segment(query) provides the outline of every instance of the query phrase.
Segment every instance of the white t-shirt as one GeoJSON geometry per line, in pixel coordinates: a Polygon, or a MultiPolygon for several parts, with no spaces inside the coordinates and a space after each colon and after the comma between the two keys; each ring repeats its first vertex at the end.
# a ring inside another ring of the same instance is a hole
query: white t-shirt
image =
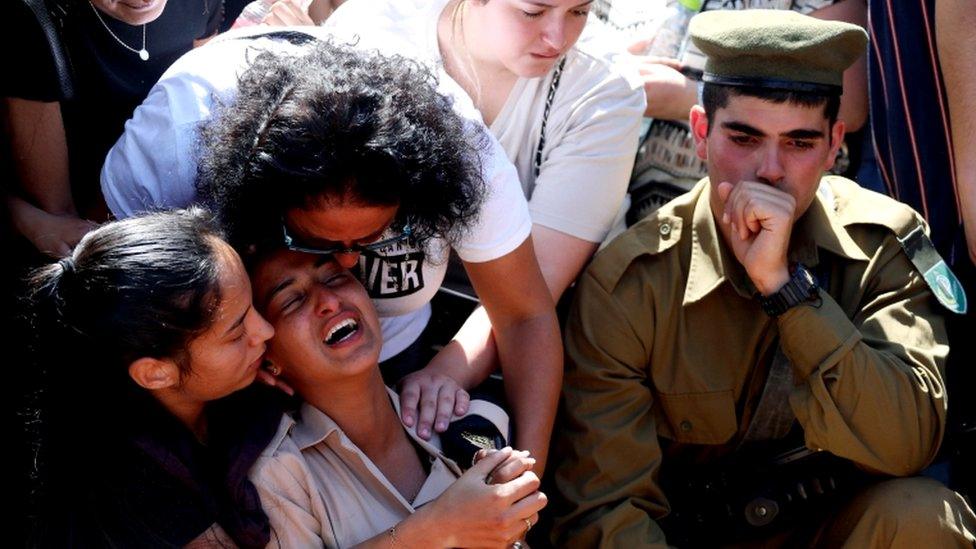
{"type": "MultiPolygon", "coordinates": [[[[614,60],[610,51],[601,51],[598,43],[579,44],[567,53],[565,66],[554,97],[547,123],[540,175],[535,175],[534,162],[553,71],[539,78],[519,78],[490,128],[517,169],[524,193],[528,199],[533,222],[591,242],[602,242],[613,227],[623,230],[624,199],[638,143],[641,117],[645,109],[645,94],[636,67],[614,60]]],[[[449,0],[350,0],[342,5],[324,24],[335,36],[354,41],[361,47],[400,53],[442,68],[443,63],[437,41],[437,21],[449,0]]]]}
{"type": "MultiPolygon", "coordinates": [[[[108,154],[101,173],[102,192],[112,213],[121,218],[143,211],[187,206],[196,200],[195,183],[198,150],[197,129],[210,117],[215,105],[235,99],[238,77],[260,50],[269,49],[301,55],[305,48],[281,40],[257,36],[282,29],[249,29],[228,33],[181,57],[167,70],[126,124],[124,133],[108,154]]],[[[438,239],[428,245],[432,252],[426,257],[416,248],[396,244],[374,255],[360,257],[361,277],[381,317],[384,344],[380,359],[385,360],[406,348],[420,335],[430,318],[430,302],[444,278],[447,267],[448,242],[438,239]]],[[[503,256],[517,248],[531,233],[531,218],[515,171],[496,139],[487,136],[481,160],[488,193],[476,221],[453,248],[460,258],[468,262],[486,262],[503,256]]],[[[469,100],[456,100],[454,106],[457,113],[482,127],[480,116],[469,100]]],[[[440,76],[440,92],[450,96],[465,97],[445,74],[440,76]]],[[[291,29],[326,38],[329,31],[312,28],[291,29]]]]}

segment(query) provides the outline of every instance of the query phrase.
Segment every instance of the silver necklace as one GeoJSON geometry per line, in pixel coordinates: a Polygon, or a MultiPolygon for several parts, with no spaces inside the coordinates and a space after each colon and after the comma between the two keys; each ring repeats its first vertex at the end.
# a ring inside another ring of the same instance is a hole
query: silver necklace
{"type": "Polygon", "coordinates": [[[142,61],[148,61],[149,57],[149,53],[146,48],[146,24],[142,24],[142,46],[139,51],[123,42],[110,28],[99,13],[97,8],[89,0],[89,4],[93,10],[96,16],[108,33],[122,46],[126,49],[138,55],[142,61]]]}

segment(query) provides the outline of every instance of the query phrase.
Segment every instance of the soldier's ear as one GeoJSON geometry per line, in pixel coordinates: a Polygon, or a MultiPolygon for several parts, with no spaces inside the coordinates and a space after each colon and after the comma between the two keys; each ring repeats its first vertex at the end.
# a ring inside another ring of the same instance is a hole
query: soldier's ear
{"type": "Polygon", "coordinates": [[[708,120],[704,108],[700,105],[694,105],[691,110],[689,116],[690,127],[695,140],[696,152],[697,156],[702,160],[707,160],[708,120]]]}
{"type": "Polygon", "coordinates": [[[836,120],[830,130],[830,149],[826,161],[824,172],[832,168],[836,160],[838,151],[842,145],[844,140],[846,127],[844,122],[840,120],[836,120]]]}

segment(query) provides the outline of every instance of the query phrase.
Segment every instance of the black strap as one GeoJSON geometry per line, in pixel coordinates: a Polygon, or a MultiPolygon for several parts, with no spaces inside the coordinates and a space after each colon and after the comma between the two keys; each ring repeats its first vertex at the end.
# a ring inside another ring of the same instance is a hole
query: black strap
{"type": "Polygon", "coordinates": [[[760,77],[738,77],[717,75],[709,72],[703,72],[701,80],[706,83],[737,87],[751,87],[801,92],[839,96],[842,92],[841,86],[809,82],[800,82],[783,79],[760,77]]]}
{"type": "Polygon", "coordinates": [[[297,46],[301,46],[320,41],[319,38],[306,32],[294,30],[276,30],[276,31],[240,36],[233,38],[239,40],[253,40],[265,38],[287,42],[297,46]]]}
{"type": "Polygon", "coordinates": [[[539,176],[541,169],[543,148],[545,144],[545,133],[548,119],[555,94],[557,88],[567,59],[564,57],[556,67],[549,89],[544,110],[542,124],[540,131],[540,136],[534,159],[534,172],[535,178],[539,176]]]}
{"type": "Polygon", "coordinates": [[[70,100],[74,98],[75,94],[74,77],[69,58],[65,49],[58,26],[44,0],[23,0],[24,3],[32,12],[47,43],[59,84],[61,100],[70,100]]]}

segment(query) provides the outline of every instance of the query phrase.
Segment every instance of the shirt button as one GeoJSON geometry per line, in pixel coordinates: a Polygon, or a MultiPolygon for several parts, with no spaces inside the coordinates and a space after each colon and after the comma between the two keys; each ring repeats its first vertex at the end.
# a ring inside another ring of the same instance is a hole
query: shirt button
{"type": "Polygon", "coordinates": [[[692,429],[692,423],[688,420],[683,420],[680,424],[680,429],[684,432],[690,432],[692,429]]]}
{"type": "Polygon", "coordinates": [[[666,223],[662,223],[659,228],[659,232],[661,236],[666,237],[671,233],[671,228],[670,224],[666,223]]]}

